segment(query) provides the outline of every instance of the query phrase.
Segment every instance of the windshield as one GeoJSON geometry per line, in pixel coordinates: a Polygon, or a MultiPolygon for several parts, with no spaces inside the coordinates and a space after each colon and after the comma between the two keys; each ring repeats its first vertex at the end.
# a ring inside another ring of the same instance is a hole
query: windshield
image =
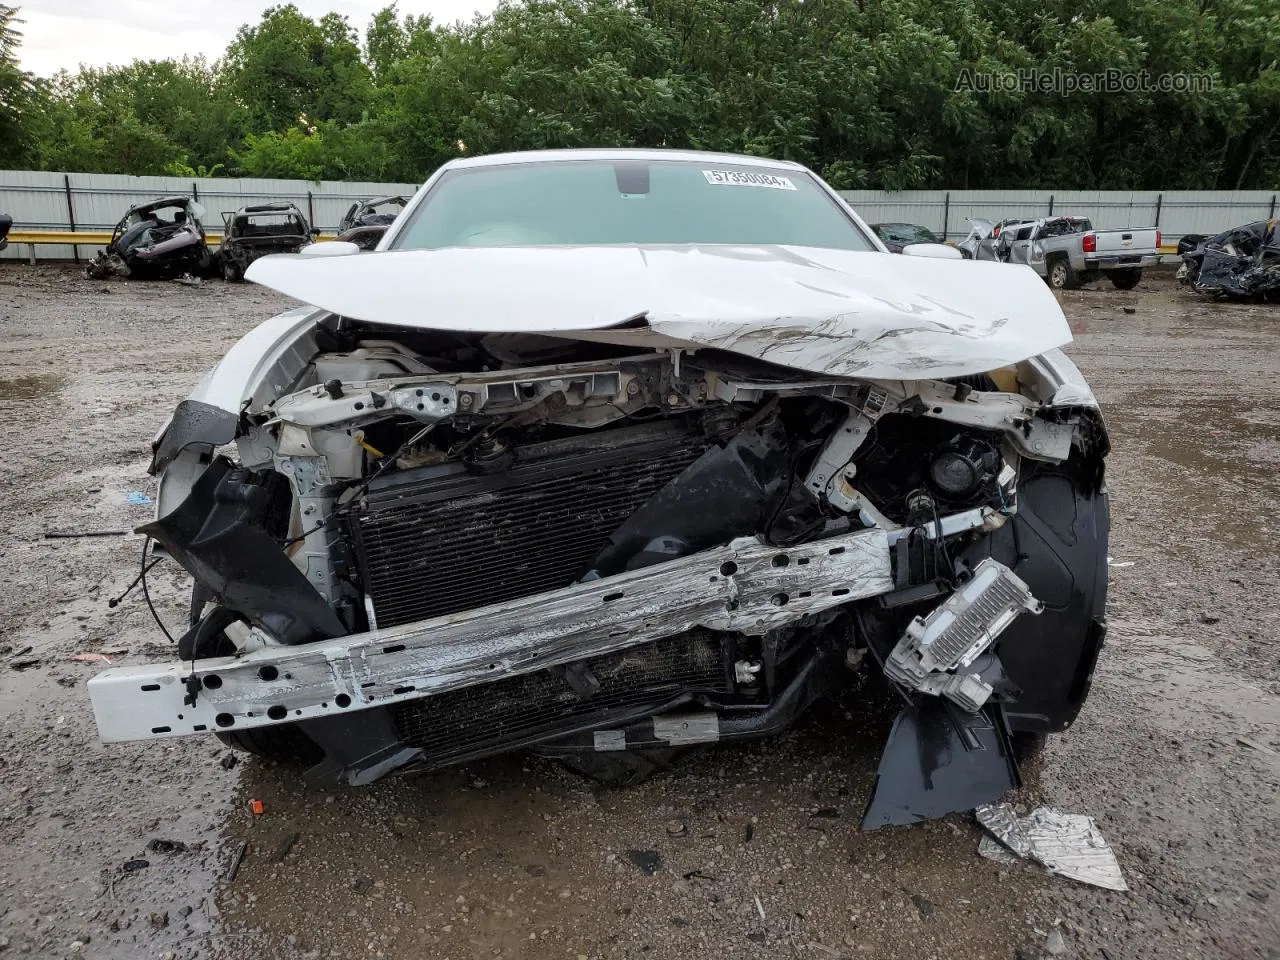
{"type": "Polygon", "coordinates": [[[876,227],[877,231],[884,241],[903,244],[926,243],[936,243],[940,242],[939,238],[926,228],[918,225],[908,224],[881,224],[876,227]]]}
{"type": "Polygon", "coordinates": [[[718,161],[576,160],[457,169],[447,172],[420,203],[392,245],[392,249],[431,249],[453,246],[475,247],[631,244],[780,244],[856,250],[876,250],[831,196],[807,173],[790,169],[727,164],[718,161]]]}

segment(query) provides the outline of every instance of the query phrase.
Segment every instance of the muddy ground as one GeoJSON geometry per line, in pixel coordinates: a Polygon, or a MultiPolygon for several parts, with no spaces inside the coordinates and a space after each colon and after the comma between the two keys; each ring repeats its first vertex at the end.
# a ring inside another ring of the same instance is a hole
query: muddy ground
{"type": "MultiPolygon", "coordinates": [[[[98,742],[83,685],[104,664],[71,659],[98,652],[123,665],[166,658],[167,645],[137,592],[113,609],[110,604],[138,572],[141,542],[132,534],[57,540],[47,534],[129,530],[150,515],[128,497],[155,492],[145,470],[150,439],[175,402],[230,343],[287,302],[254,286],[89,283],[68,268],[0,263],[0,406],[6,455],[0,481],[4,589],[0,593],[0,953],[43,957],[170,958],[626,958],[739,957],[1028,959],[1046,954],[1046,935],[1058,925],[1068,958],[1280,958],[1280,655],[1280,550],[1280,415],[1280,307],[1205,304],[1158,275],[1128,294],[1102,287],[1063,295],[1077,340],[1069,349],[1102,398],[1114,441],[1111,633],[1087,708],[1071,732],[1053,740],[1018,800],[1093,814],[1120,857],[1131,893],[1108,893],[979,859],[978,831],[969,817],[862,835],[857,828],[889,717],[854,694],[815,711],[796,730],[771,742],[707,751],[673,772],[631,790],[603,791],[549,763],[518,756],[361,790],[307,793],[294,771],[246,758],[226,770],[227,751],[212,739],[104,746],[98,742]],[[244,860],[230,883],[227,870],[246,840],[244,860]]],[[[187,582],[163,564],[147,579],[159,614],[175,631],[185,616],[187,582]]]]}

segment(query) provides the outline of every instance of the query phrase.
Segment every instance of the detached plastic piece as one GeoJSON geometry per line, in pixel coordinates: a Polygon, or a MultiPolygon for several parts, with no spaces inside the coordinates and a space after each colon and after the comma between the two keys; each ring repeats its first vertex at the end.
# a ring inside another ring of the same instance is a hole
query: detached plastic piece
{"type": "Polygon", "coordinates": [[[914,707],[903,710],[896,719],[880,761],[875,790],[863,818],[862,828],[869,831],[883,826],[904,825],[968,810],[997,799],[1021,783],[1011,751],[1002,710],[997,704],[975,713],[962,712],[943,700],[927,698],[914,707]]]}
{"type": "Polygon", "coordinates": [[[978,565],[972,578],[929,615],[913,620],[885,663],[885,673],[890,679],[918,692],[946,697],[971,713],[980,709],[993,692],[991,686],[977,676],[964,672],[976,658],[991,646],[1002,631],[1023,611],[1039,613],[1044,605],[1031,594],[1029,586],[999,561],[988,558],[978,565]]]}

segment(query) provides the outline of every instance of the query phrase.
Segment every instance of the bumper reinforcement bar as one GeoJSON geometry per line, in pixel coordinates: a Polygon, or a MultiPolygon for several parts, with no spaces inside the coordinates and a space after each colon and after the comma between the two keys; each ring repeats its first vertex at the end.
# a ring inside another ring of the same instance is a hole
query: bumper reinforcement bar
{"type": "Polygon", "coordinates": [[[882,530],[866,530],[781,549],[750,538],[657,565],[507,602],[391,628],[299,646],[271,646],[233,657],[109,669],[89,680],[88,688],[101,739],[116,742],[256,727],[335,715],[422,697],[597,656],[678,634],[697,626],[756,635],[840,605],[893,590],[887,536],[882,530]]]}

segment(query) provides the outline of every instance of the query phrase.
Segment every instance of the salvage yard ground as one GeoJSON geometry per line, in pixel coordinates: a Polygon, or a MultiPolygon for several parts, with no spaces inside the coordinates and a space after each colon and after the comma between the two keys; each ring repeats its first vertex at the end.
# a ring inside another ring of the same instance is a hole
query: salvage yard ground
{"type": "MultiPolygon", "coordinates": [[[[129,494],[155,494],[146,472],[150,439],[175,403],[236,338],[289,302],[254,285],[88,282],[70,267],[0,263],[0,404],[7,460],[0,477],[5,589],[0,595],[0,954],[118,958],[613,958],[754,957],[1015,960],[1049,953],[1082,958],[1280,958],[1280,514],[1280,307],[1209,303],[1180,289],[1161,271],[1127,294],[1101,287],[1061,295],[1077,341],[1067,349],[1096,389],[1113,435],[1111,636],[1081,720],[1029,770],[1019,802],[1093,814],[1116,850],[1132,892],[1112,894],[978,858],[979,829],[968,816],[864,835],[857,829],[891,713],[852,690],[775,741],[711,751],[633,790],[602,790],[548,762],[515,756],[360,790],[307,793],[295,771],[231,755],[213,738],[106,747],[97,741],[83,683],[104,664],[71,659],[92,652],[128,665],[169,656],[140,595],[109,607],[137,572],[141,541],[132,535],[50,540],[45,534],[127,530],[150,516],[129,494]]],[[[159,614],[175,631],[186,617],[187,581],[163,563],[149,580],[159,614]]]]}

